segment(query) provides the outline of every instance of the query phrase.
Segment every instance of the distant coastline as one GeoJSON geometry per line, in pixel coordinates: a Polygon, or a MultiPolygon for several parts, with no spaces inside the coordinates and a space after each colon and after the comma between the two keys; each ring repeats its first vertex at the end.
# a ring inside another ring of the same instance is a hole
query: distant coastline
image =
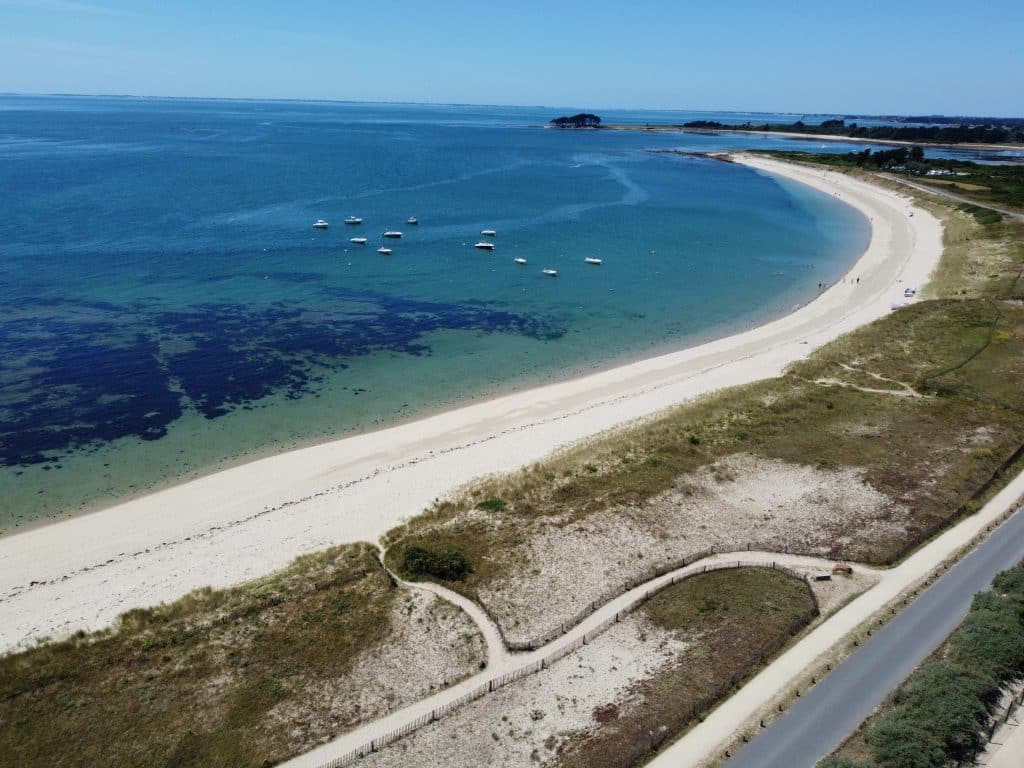
{"type": "Polygon", "coordinates": [[[832,142],[840,142],[909,146],[915,145],[929,147],[953,149],[962,149],[1011,150],[1024,151],[1024,144],[977,143],[971,142],[957,143],[857,137],[850,137],[832,134],[804,133],[788,131],[764,130],[754,130],[742,128],[697,128],[678,125],[662,125],[606,124],[601,127],[608,130],[643,132],[660,132],[713,135],[733,134],[775,136],[790,139],[805,139],[832,142]]]}

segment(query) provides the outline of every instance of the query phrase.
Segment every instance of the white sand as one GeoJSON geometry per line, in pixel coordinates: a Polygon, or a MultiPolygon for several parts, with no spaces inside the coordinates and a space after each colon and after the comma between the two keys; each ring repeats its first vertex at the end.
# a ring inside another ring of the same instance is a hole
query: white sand
{"type": "Polygon", "coordinates": [[[787,365],[829,340],[888,313],[893,302],[901,302],[904,286],[923,286],[942,254],[941,224],[920,208],[908,219],[905,197],[838,174],[748,157],[747,165],[798,180],[856,206],[873,223],[870,245],[846,279],[797,312],[750,331],[696,347],[565,382],[504,396],[380,431],[293,451],[230,469],[94,513],[0,539],[0,652],[43,636],[101,627],[129,608],[171,600],[200,585],[225,586],[280,568],[298,555],[342,542],[374,540],[404,518],[417,514],[436,497],[481,474],[511,469],[538,459],[565,444],[713,390],[776,375],[787,365]]]}

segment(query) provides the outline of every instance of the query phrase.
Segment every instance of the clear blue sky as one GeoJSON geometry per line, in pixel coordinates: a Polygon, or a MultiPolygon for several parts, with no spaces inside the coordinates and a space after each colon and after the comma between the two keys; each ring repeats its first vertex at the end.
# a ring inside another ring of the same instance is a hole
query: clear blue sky
{"type": "Polygon", "coordinates": [[[1024,0],[986,0],[974,3],[914,0],[818,2],[749,0],[564,0],[399,2],[395,0],[317,1],[300,3],[227,0],[0,0],[0,91],[511,104],[796,111],[1024,115],[1024,0]]]}

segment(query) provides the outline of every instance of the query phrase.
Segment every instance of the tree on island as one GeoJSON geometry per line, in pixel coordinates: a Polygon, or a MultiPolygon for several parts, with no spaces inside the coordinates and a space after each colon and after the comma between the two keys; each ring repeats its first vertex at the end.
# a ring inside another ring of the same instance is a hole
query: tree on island
{"type": "Polygon", "coordinates": [[[595,114],[585,113],[581,113],[570,117],[562,116],[551,120],[549,124],[559,128],[598,128],[601,124],[601,118],[595,114]]]}

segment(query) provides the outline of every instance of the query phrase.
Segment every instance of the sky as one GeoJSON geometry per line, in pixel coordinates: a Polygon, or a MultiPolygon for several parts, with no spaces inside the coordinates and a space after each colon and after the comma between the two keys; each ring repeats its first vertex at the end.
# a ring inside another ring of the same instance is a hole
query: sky
{"type": "Polygon", "coordinates": [[[223,0],[0,0],[0,92],[110,94],[246,98],[277,98],[553,106],[848,113],[1024,116],[1024,3],[1020,0],[986,0],[982,3],[912,0],[829,2],[742,0],[553,0],[400,2],[396,0],[278,2],[223,0]]]}

